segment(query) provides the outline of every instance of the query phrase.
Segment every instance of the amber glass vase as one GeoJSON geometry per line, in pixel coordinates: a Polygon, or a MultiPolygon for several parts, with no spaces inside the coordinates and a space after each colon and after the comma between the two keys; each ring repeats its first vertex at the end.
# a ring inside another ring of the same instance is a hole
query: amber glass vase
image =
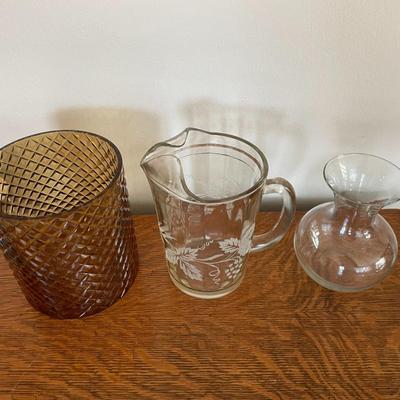
{"type": "Polygon", "coordinates": [[[12,143],[0,149],[0,245],[26,298],[38,310],[55,318],[76,318],[94,314],[107,308],[124,295],[133,282],[137,267],[137,254],[133,223],[130,215],[127,192],[120,152],[110,141],[98,135],[79,131],[53,131],[30,136],[12,143]]]}

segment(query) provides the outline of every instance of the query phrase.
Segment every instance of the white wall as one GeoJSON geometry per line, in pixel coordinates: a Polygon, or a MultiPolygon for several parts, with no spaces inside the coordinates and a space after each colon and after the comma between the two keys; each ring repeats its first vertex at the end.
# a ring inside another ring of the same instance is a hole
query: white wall
{"type": "Polygon", "coordinates": [[[31,133],[60,128],[74,128],[92,131],[107,136],[119,146],[123,154],[134,209],[139,212],[151,209],[150,193],[144,176],[138,165],[141,156],[151,144],[180,132],[186,125],[238,134],[254,142],[267,154],[271,167],[271,176],[283,176],[290,180],[297,190],[300,206],[308,206],[331,196],[322,179],[322,168],[326,160],[341,152],[368,152],[380,155],[400,164],[400,2],[396,0],[246,0],[238,1],[215,0],[131,1],[113,0],[25,1],[0,0],[0,145],[31,133]]]}

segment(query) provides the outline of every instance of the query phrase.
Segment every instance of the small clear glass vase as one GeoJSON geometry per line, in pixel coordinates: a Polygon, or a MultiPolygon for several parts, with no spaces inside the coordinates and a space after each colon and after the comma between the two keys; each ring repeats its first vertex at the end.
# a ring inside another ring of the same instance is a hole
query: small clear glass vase
{"type": "Polygon", "coordinates": [[[397,257],[398,247],[396,237],[391,227],[379,213],[382,208],[400,200],[400,168],[388,161],[378,157],[366,154],[353,153],[341,155],[332,159],[325,165],[324,172],[325,181],[334,193],[334,202],[322,204],[312,209],[302,219],[295,232],[294,247],[299,263],[308,275],[319,284],[331,290],[346,292],[361,291],[369,288],[381,281],[389,274],[397,257]]]}

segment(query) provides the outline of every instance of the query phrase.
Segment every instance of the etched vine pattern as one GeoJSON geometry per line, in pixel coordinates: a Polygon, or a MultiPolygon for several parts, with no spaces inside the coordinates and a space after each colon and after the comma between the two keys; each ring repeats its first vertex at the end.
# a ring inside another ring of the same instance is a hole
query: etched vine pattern
{"type": "Polygon", "coordinates": [[[201,256],[201,252],[216,241],[212,240],[206,240],[203,245],[197,248],[185,247],[174,247],[174,238],[165,224],[159,224],[160,232],[163,239],[166,244],[166,258],[172,264],[179,267],[182,272],[190,279],[203,282],[204,278],[202,271],[193,263],[207,267],[211,269],[208,274],[216,286],[221,285],[221,266],[228,264],[224,269],[225,274],[229,280],[234,280],[240,272],[243,262],[243,258],[248,252],[251,247],[251,241],[255,227],[254,223],[245,222],[240,239],[234,237],[216,242],[221,252],[221,253],[206,257],[201,256]]]}

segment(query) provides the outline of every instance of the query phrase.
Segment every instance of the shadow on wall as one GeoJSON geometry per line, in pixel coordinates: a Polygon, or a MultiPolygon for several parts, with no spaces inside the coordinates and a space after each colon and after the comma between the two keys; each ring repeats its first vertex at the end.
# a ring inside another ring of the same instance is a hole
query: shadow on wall
{"type": "Polygon", "coordinates": [[[57,124],[60,129],[77,129],[99,134],[111,140],[120,150],[122,155],[129,193],[132,211],[136,214],[154,212],[154,208],[152,204],[150,191],[147,180],[139,165],[141,159],[144,154],[152,145],[160,140],[160,121],[157,115],[145,111],[126,108],[98,107],[100,108],[74,108],[58,111],[55,116],[57,124]]]}
{"type": "MultiPolygon", "coordinates": [[[[304,154],[307,143],[302,127],[295,123],[287,120],[285,113],[281,110],[259,107],[228,105],[206,100],[202,100],[186,104],[182,110],[186,125],[213,131],[230,133],[244,138],[257,145],[266,155],[269,165],[269,178],[281,176],[294,183],[304,177],[304,154]]],[[[263,203],[262,209],[280,209],[280,202],[276,196],[267,196],[263,203]]],[[[304,208],[309,206],[309,200],[298,197],[298,208],[304,208]]]]}
{"type": "Polygon", "coordinates": [[[335,122],[336,133],[335,137],[338,145],[342,149],[342,152],[361,152],[373,154],[386,158],[399,165],[400,163],[400,157],[399,152],[388,144],[397,142],[400,130],[400,118],[394,118],[390,121],[375,119],[367,116],[363,119],[356,120],[352,119],[340,119],[335,122]],[[396,158],[390,156],[390,154],[395,155],[396,158]],[[351,137],[351,142],[347,139],[351,137]]]}
{"type": "MultiPolygon", "coordinates": [[[[336,123],[336,138],[338,145],[342,149],[342,153],[356,152],[369,153],[384,158],[400,167],[400,154],[397,145],[400,129],[400,120],[397,116],[386,119],[388,120],[365,116],[362,120],[339,119],[336,123]],[[351,137],[351,142],[347,139],[351,137]]],[[[400,201],[389,206],[389,208],[400,208],[400,201]]]]}

